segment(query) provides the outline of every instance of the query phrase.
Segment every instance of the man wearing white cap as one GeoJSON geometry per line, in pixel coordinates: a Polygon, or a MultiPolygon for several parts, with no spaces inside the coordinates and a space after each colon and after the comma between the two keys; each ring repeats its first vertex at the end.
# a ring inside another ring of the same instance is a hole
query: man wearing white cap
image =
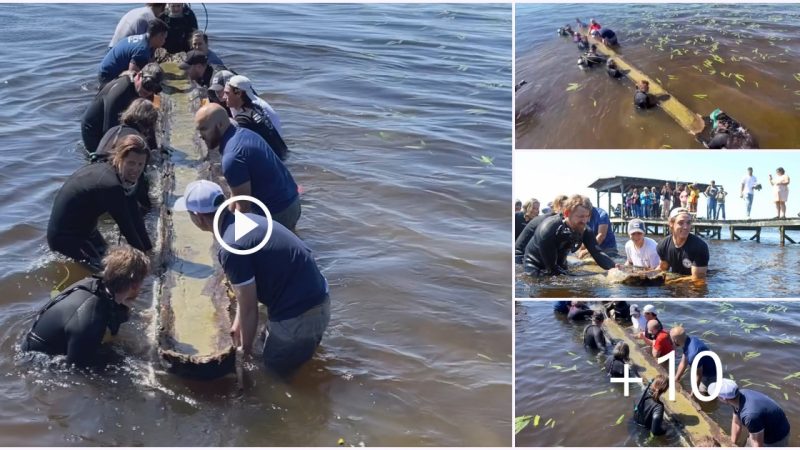
{"type": "Polygon", "coordinates": [[[630,314],[633,325],[634,334],[638,335],[640,331],[643,332],[647,331],[647,320],[642,314],[640,308],[638,304],[632,304],[630,307],[630,314]]]}
{"type": "Polygon", "coordinates": [[[692,280],[705,280],[709,261],[709,252],[708,245],[700,238],[690,233],[692,226],[692,216],[686,208],[676,208],[670,213],[669,220],[670,235],[666,236],[657,246],[657,250],[660,260],[660,269],[670,271],[681,275],[690,276],[692,280]]]}
{"type": "MultiPolygon", "coordinates": [[[[221,155],[222,172],[234,196],[244,195],[254,197],[266,205],[275,221],[280,223],[290,230],[294,230],[301,213],[300,201],[297,186],[291,174],[269,146],[259,135],[248,129],[236,127],[230,122],[228,115],[224,108],[218,104],[210,103],[200,108],[195,116],[195,123],[198,131],[209,149],[218,148],[221,155]]],[[[235,203],[235,208],[241,212],[250,212],[250,203],[240,201],[235,203]]]]}
{"type": "Polygon", "coordinates": [[[654,269],[660,266],[660,259],[657,250],[657,243],[652,239],[645,236],[645,223],[639,219],[632,219],[628,225],[628,232],[630,239],[625,245],[625,250],[627,257],[626,265],[648,269],[654,269]]]}
{"type": "MultiPolygon", "coordinates": [[[[236,294],[237,310],[231,332],[235,343],[247,354],[251,353],[258,323],[258,301],[267,307],[268,319],[267,328],[269,333],[264,344],[263,355],[266,366],[281,374],[287,375],[311,358],[320,343],[330,318],[330,306],[328,283],[319,270],[310,249],[295,235],[279,223],[273,221],[272,232],[263,248],[249,255],[236,254],[222,247],[218,250],[218,259],[236,294]]],[[[201,230],[213,232],[214,215],[225,198],[219,185],[207,180],[197,180],[186,186],[185,195],[176,201],[173,209],[177,211],[185,210],[189,212],[192,222],[201,230]]],[[[266,217],[250,213],[245,214],[246,218],[255,223],[256,227],[236,240],[235,214],[224,208],[219,219],[219,234],[227,245],[238,250],[247,250],[257,247],[263,240],[269,228],[266,217]]]]}
{"type": "MultiPolygon", "coordinates": [[[[718,396],[719,400],[733,407],[733,415],[731,425],[731,437],[735,445],[743,425],[748,430],[749,436],[747,442],[749,446],[787,447],[790,431],[790,425],[784,412],[778,403],[762,393],[748,389],[739,389],[736,383],[729,379],[721,379],[719,386],[720,390],[718,396]]],[[[712,383],[709,387],[710,392],[716,391],[717,383],[712,383]]]]}
{"type": "Polygon", "coordinates": [[[231,114],[238,126],[252,130],[261,136],[281,160],[285,159],[288,152],[287,145],[283,139],[280,120],[273,108],[256,94],[249,79],[240,75],[235,75],[228,80],[223,90],[223,99],[231,114]]]}

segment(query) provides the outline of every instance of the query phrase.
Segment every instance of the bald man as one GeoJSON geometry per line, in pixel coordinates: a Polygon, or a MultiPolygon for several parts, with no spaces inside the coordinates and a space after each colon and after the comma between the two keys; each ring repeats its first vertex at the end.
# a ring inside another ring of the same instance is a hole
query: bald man
{"type": "MultiPolygon", "coordinates": [[[[675,326],[670,331],[670,337],[676,349],[676,356],[680,354],[683,355],[676,372],[676,380],[679,381],[692,364],[699,353],[705,351],[710,351],[705,343],[697,337],[691,337],[686,334],[685,329],[681,326],[675,326]]],[[[700,382],[699,388],[702,394],[708,391],[708,386],[716,380],[716,365],[712,357],[704,356],[697,365],[697,377],[700,382]]]]}
{"type": "MultiPolygon", "coordinates": [[[[301,209],[297,186],[292,176],[280,160],[259,135],[247,129],[235,127],[231,122],[225,109],[218,104],[210,103],[200,108],[195,117],[195,126],[209,149],[218,148],[221,154],[223,174],[231,190],[233,196],[240,195],[252,196],[261,201],[267,206],[273,219],[293,231],[301,214],[301,209]]],[[[248,212],[262,214],[258,207],[251,210],[249,202],[236,202],[232,207],[243,213],[248,212]]]]}
{"type": "Polygon", "coordinates": [[[654,319],[647,322],[647,327],[648,333],[654,338],[650,339],[644,332],[640,333],[640,337],[652,348],[652,356],[655,358],[659,358],[673,351],[673,346],[668,333],[663,330],[662,324],[657,320],[654,319]]]}

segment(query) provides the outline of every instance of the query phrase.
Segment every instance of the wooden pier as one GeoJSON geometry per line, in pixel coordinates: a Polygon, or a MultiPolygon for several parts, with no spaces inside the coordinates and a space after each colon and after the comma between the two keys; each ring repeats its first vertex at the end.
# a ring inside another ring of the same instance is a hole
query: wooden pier
{"type": "MultiPolygon", "coordinates": [[[[791,244],[799,243],[788,235],[787,231],[800,231],[800,218],[788,218],[786,219],[763,219],[741,220],[722,220],[710,221],[702,219],[695,220],[692,225],[694,234],[713,239],[722,239],[722,228],[728,228],[730,240],[742,240],[740,233],[751,230],[754,234],[748,239],[760,242],[762,228],[777,228],[780,238],[780,245],[784,246],[787,240],[791,244]]],[[[649,218],[651,219],[639,219],[644,222],[647,235],[668,235],[668,222],[663,219],[649,218]]],[[[617,217],[611,219],[613,232],[620,234],[627,234],[628,223],[632,218],[624,219],[617,217]]]]}

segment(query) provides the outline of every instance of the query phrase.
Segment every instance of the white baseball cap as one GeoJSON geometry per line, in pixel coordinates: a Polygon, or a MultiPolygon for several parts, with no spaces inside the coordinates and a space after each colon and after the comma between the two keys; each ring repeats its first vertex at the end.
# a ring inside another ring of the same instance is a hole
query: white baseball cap
{"type": "Polygon", "coordinates": [[[655,315],[657,315],[657,313],[656,309],[652,304],[648,304],[643,308],[643,312],[646,313],[651,313],[655,315]]]}
{"type": "Polygon", "coordinates": [[[224,193],[219,185],[208,180],[197,180],[188,184],[185,190],[184,196],[177,199],[173,206],[173,210],[178,211],[187,211],[205,214],[215,212],[220,204],[224,201],[224,193]]]}
{"type": "Polygon", "coordinates": [[[252,85],[250,81],[247,77],[240,75],[235,75],[228,80],[227,84],[234,88],[248,92],[253,92],[252,85]]]}
{"type": "MultiPolygon", "coordinates": [[[[718,396],[723,399],[729,400],[735,398],[738,391],[738,386],[733,380],[727,379],[723,379],[719,382],[720,390],[718,396]]],[[[717,383],[711,383],[708,387],[708,392],[713,392],[716,388],[717,383]]]]}

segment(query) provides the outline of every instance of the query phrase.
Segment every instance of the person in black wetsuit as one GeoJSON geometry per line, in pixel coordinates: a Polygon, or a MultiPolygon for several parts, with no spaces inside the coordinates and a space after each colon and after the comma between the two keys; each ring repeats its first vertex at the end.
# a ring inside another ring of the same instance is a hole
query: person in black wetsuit
{"type": "Polygon", "coordinates": [[[517,239],[527,224],[532,220],[539,216],[540,210],[540,203],[536,198],[531,198],[523,204],[521,211],[515,213],[515,239],[517,239]]]}
{"type": "Polygon", "coordinates": [[[149,269],[149,259],[144,253],[129,246],[120,246],[111,249],[103,261],[105,269],[101,275],[88,277],[73,284],[42,308],[29,333],[23,338],[22,347],[23,351],[35,351],[55,355],[65,355],[69,364],[87,365],[94,362],[107,327],[112,335],[116,335],[121,324],[128,320],[128,312],[139,293],[140,287],[149,269]]]}
{"type": "Polygon", "coordinates": [[[88,265],[98,271],[107,246],[104,239],[97,229],[97,221],[102,214],[109,213],[130,245],[142,251],[149,251],[152,247],[141,213],[134,197],[138,180],[147,161],[149,149],[143,139],[137,135],[130,135],[121,139],[114,149],[114,156],[110,162],[92,164],[82,167],[70,176],[56,195],[47,229],[47,239],[50,249],[88,265]]]}
{"type": "Polygon", "coordinates": [[[603,305],[607,312],[610,318],[617,320],[626,320],[630,319],[630,307],[626,301],[603,301],[603,305]]]}
{"type": "Polygon", "coordinates": [[[624,377],[625,373],[624,368],[625,364],[629,364],[629,376],[636,377],[637,375],[631,364],[629,356],[630,354],[630,349],[627,343],[620,341],[615,345],[611,355],[607,359],[605,363],[605,370],[608,377],[624,377]]]}
{"type": "Polygon", "coordinates": [[[607,67],[607,71],[608,75],[612,78],[619,78],[623,77],[624,74],[621,72],[616,64],[613,59],[608,59],[606,63],[607,67]]]}
{"type": "Polygon", "coordinates": [[[637,84],[637,89],[634,96],[634,103],[637,108],[646,109],[652,107],[654,102],[653,102],[649,93],[649,83],[647,80],[643,80],[637,84]]]}
{"type": "Polygon", "coordinates": [[[545,219],[536,229],[526,247],[524,261],[526,273],[530,275],[559,275],[569,273],[566,260],[568,253],[576,251],[583,244],[600,267],[606,270],[616,267],[614,261],[607,255],[598,249],[594,232],[586,226],[593,208],[590,199],[580,195],[573,195],[564,205],[562,213],[545,219]]]}
{"type": "Polygon", "coordinates": [[[266,102],[257,97],[249,79],[240,75],[236,75],[229,80],[223,90],[224,100],[238,126],[253,131],[261,136],[273,151],[281,160],[285,160],[288,155],[288,148],[280,133],[276,114],[266,102]]]}
{"type": "Polygon", "coordinates": [[[593,350],[601,350],[605,352],[609,344],[609,343],[606,339],[602,326],[604,319],[603,313],[599,311],[595,311],[592,317],[592,324],[588,325],[584,328],[583,339],[584,346],[593,350]]]}
{"type": "Polygon", "coordinates": [[[553,304],[553,310],[556,312],[563,314],[568,314],[570,309],[571,302],[569,301],[555,301],[553,304]]]}
{"type": "Polygon", "coordinates": [[[193,11],[187,4],[177,3],[171,3],[166,10],[159,18],[168,25],[168,32],[166,41],[164,45],[164,49],[171,54],[189,51],[191,47],[191,37],[194,31],[198,29],[197,19],[193,11]]]}
{"type": "Polygon", "coordinates": [[[640,397],[634,408],[634,421],[640,426],[649,429],[652,434],[656,436],[665,434],[666,432],[664,425],[664,405],[660,398],[668,388],[668,379],[663,375],[658,375],[644,391],[640,397]]]}
{"type": "Polygon", "coordinates": [[[540,215],[537,216],[528,222],[516,238],[515,247],[515,262],[519,264],[523,264],[523,259],[526,247],[535,232],[536,228],[540,224],[546,219],[561,212],[563,204],[569,198],[565,195],[558,195],[549,208],[545,208],[540,215]]]}
{"type": "Polygon", "coordinates": [[[135,74],[125,73],[109,83],[100,90],[82,117],[81,126],[82,139],[87,152],[91,154],[96,152],[102,138],[108,130],[119,124],[119,115],[126,110],[135,99],[139,98],[152,99],[154,95],[160,93],[162,89],[163,71],[157,63],[149,63],[141,71],[135,74]]]}
{"type": "MultiPolygon", "coordinates": [[[[151,149],[157,148],[155,133],[155,128],[158,118],[158,111],[149,100],[139,98],[135,100],[120,117],[121,124],[111,128],[103,137],[96,152],[90,155],[91,162],[106,162],[113,157],[113,148],[119,143],[121,139],[129,135],[136,135],[145,140],[151,149]]],[[[149,210],[152,206],[149,196],[149,180],[143,170],[138,182],[135,196],[144,210],[149,210]]]]}

